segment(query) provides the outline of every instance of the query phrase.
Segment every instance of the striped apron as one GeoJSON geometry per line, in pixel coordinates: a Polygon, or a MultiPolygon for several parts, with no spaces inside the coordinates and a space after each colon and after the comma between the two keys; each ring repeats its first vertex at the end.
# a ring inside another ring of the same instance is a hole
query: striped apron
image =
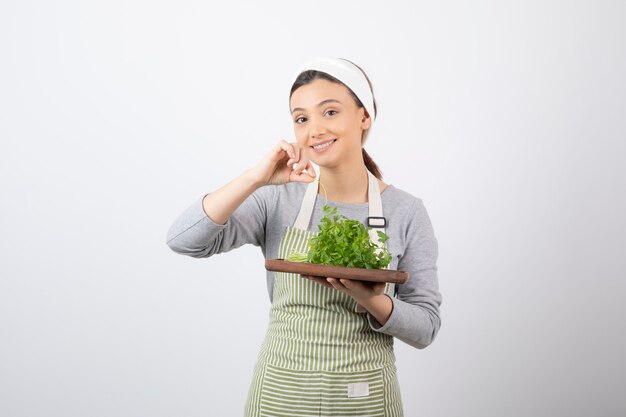
{"type": "MultiPolygon", "coordinates": [[[[345,293],[302,278],[299,274],[276,272],[268,330],[260,351],[245,407],[245,417],[330,417],[339,416],[368,417],[403,417],[403,411],[396,371],[392,336],[371,330],[364,309],[345,293]]],[[[308,185],[299,215],[293,226],[288,226],[280,243],[278,257],[285,259],[293,251],[307,252],[307,240],[315,234],[308,227],[317,194],[317,181],[308,185]]],[[[370,216],[382,217],[382,205],[377,179],[368,171],[369,180],[368,199],[370,216]]],[[[393,291],[393,285],[388,285],[385,291],[389,294],[393,291]]]]}

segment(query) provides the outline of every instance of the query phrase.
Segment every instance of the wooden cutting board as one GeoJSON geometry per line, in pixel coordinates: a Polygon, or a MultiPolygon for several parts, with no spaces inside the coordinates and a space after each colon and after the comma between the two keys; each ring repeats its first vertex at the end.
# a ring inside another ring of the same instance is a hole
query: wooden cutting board
{"type": "Polygon", "coordinates": [[[409,272],[385,269],[372,269],[325,265],[315,264],[307,262],[293,262],[282,259],[267,259],[265,262],[265,268],[270,271],[280,272],[295,273],[312,276],[342,278],[362,281],[379,282],[386,282],[400,284],[405,284],[409,276],[409,272]]]}

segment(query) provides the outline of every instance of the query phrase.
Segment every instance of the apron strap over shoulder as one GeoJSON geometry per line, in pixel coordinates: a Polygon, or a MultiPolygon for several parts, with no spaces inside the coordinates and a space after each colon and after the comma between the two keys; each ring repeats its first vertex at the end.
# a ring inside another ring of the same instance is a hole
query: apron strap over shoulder
{"type": "MultiPolygon", "coordinates": [[[[369,214],[366,225],[381,230],[384,234],[387,219],[383,217],[382,202],[380,195],[380,189],[376,177],[367,169],[368,177],[368,204],[369,214]]],[[[294,223],[294,227],[305,230],[307,230],[312,214],[318,191],[318,185],[316,180],[308,184],[299,213],[294,223]]],[[[379,247],[379,242],[378,235],[375,230],[370,230],[370,237],[379,247]]],[[[320,175],[317,176],[319,181],[320,175]]]]}
{"type": "Polygon", "coordinates": [[[376,177],[368,170],[369,183],[368,190],[368,198],[369,214],[366,226],[370,226],[374,228],[369,231],[370,239],[379,247],[380,243],[376,229],[380,229],[383,233],[385,232],[386,220],[383,216],[382,202],[379,185],[376,177]]]}
{"type": "Polygon", "coordinates": [[[308,226],[312,216],[312,212],[315,205],[318,189],[318,185],[316,180],[308,184],[299,213],[293,226],[298,229],[307,230],[308,226]]]}

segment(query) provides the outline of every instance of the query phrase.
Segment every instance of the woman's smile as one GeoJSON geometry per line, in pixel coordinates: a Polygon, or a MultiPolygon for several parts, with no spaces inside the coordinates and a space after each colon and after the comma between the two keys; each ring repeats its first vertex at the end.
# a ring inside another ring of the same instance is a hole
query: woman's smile
{"type": "Polygon", "coordinates": [[[318,153],[322,153],[327,151],[337,140],[338,139],[333,139],[329,141],[326,141],[320,144],[315,146],[311,146],[314,152],[318,153]]]}

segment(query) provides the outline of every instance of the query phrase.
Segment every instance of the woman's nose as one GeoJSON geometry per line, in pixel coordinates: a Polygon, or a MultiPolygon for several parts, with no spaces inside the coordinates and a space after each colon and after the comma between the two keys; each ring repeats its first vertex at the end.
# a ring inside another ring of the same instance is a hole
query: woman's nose
{"type": "Polygon", "coordinates": [[[318,137],[327,132],[327,130],[323,122],[319,120],[313,120],[313,118],[309,124],[309,136],[313,138],[314,138],[318,137]]]}

